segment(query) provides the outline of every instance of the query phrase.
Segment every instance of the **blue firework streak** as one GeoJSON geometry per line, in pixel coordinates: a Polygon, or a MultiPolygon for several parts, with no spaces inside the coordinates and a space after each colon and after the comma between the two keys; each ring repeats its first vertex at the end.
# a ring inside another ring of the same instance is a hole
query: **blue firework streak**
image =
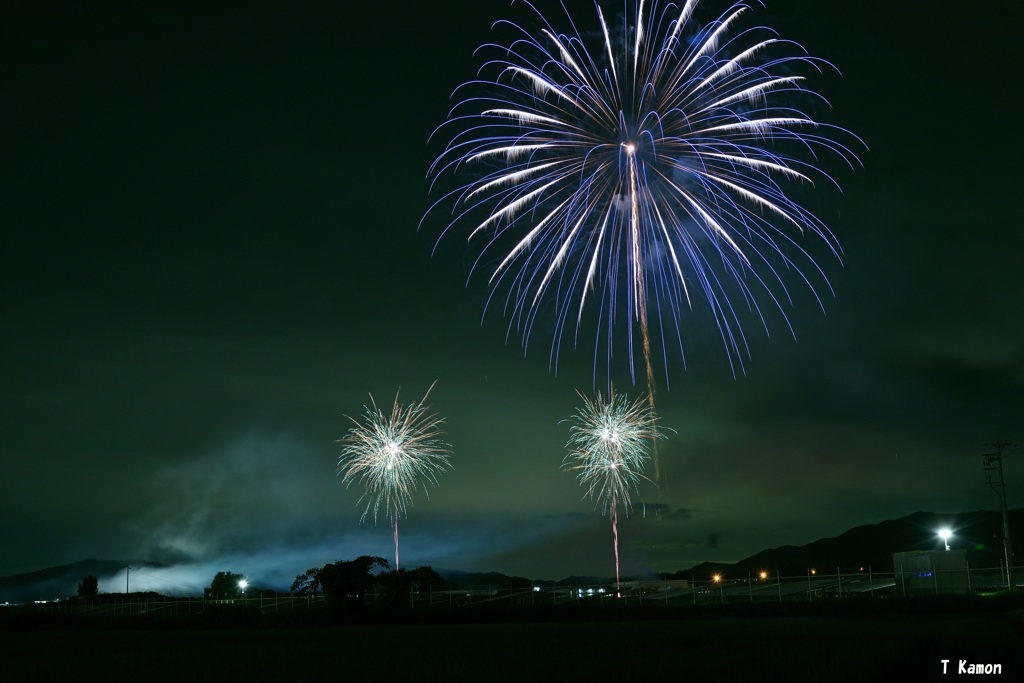
{"type": "Polygon", "coordinates": [[[452,204],[453,217],[441,236],[459,227],[481,248],[472,269],[486,269],[491,291],[487,306],[499,302],[526,347],[539,314],[555,314],[550,364],[556,371],[562,338],[578,340],[587,307],[597,310],[596,348],[605,347],[610,378],[615,323],[626,322],[630,376],[635,380],[634,343],[642,341],[650,391],[653,396],[648,319],[655,321],[667,375],[667,341],[674,341],[684,362],[681,328],[685,314],[706,302],[732,364],[750,355],[741,325],[741,309],[753,312],[768,329],[759,301],[768,300],[781,312],[792,302],[784,279],[794,277],[816,291],[805,271],[828,284],[818,265],[797,239],[808,234],[838,258],[839,246],[826,225],[792,198],[787,188],[831,178],[818,167],[821,156],[833,156],[851,166],[859,162],[843,138],[859,144],[846,130],[819,122],[799,107],[823,100],[805,87],[802,72],[818,72],[827,65],[765,27],[743,27],[752,7],[736,3],[716,20],[700,26],[693,20],[696,0],[681,5],[626,0],[631,10],[620,22],[611,25],[596,4],[597,30],[581,34],[566,9],[567,33],[559,32],[531,3],[539,29],[530,30],[506,20],[495,24],[513,35],[505,44],[485,44],[478,52],[492,55],[480,68],[480,78],[458,88],[461,98],[439,131],[452,131],[448,145],[431,167],[430,176],[462,178],[431,209],[452,204]]]}

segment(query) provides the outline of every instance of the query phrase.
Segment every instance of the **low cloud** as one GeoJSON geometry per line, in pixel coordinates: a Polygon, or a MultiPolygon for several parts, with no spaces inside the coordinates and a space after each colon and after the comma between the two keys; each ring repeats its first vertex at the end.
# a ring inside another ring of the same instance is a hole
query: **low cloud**
{"type": "Polygon", "coordinates": [[[281,547],[317,545],[336,521],[338,484],[333,475],[332,455],[326,447],[316,447],[288,434],[269,435],[254,431],[229,440],[221,446],[183,462],[169,465],[157,471],[148,484],[155,504],[130,525],[130,532],[139,539],[139,555],[163,563],[203,562],[213,558],[243,553],[254,547],[281,547]]]}

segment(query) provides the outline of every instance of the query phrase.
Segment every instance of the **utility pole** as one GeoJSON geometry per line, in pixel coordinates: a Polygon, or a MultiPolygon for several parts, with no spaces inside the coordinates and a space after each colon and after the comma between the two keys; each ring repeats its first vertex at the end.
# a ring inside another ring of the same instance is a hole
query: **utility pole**
{"type": "Polygon", "coordinates": [[[1007,585],[1010,590],[1015,589],[1015,583],[1013,569],[1014,564],[1008,517],[1006,497],[1006,488],[1003,475],[1002,460],[1004,449],[1009,449],[1008,455],[1016,445],[998,441],[983,445],[996,449],[995,452],[983,454],[983,464],[987,483],[999,497],[1001,506],[1005,560],[1007,571],[1007,585]]]}
{"type": "Polygon", "coordinates": [[[130,593],[129,592],[129,581],[130,571],[131,567],[126,565],[126,594],[130,593]]]}

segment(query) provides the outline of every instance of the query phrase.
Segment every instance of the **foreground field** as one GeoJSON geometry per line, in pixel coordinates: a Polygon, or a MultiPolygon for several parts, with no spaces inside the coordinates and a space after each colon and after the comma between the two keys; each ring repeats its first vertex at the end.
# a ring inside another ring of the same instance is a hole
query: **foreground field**
{"type": "Polygon", "coordinates": [[[114,629],[11,630],[2,634],[2,677],[14,681],[51,681],[81,678],[111,681],[252,680],[346,681],[351,680],[400,681],[686,680],[705,681],[759,680],[827,681],[942,678],[942,660],[948,660],[948,675],[956,676],[960,659],[970,664],[999,664],[1006,680],[1022,680],[1024,649],[1016,613],[834,616],[710,617],[693,619],[560,622],[387,624],[297,628],[191,629],[120,628],[114,629]]]}

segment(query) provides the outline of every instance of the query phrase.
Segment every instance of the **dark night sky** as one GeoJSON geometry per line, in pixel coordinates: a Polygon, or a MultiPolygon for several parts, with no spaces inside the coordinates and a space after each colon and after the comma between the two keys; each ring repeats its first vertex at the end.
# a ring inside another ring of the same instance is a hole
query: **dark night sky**
{"type": "MultiPolygon", "coordinates": [[[[247,573],[255,582],[285,583],[310,566],[363,554],[392,555],[388,525],[359,524],[358,491],[344,489],[334,474],[340,438],[371,392],[380,401],[419,397],[436,378],[432,406],[447,417],[454,469],[402,524],[403,563],[557,578],[572,574],[613,574],[609,526],[561,464],[577,390],[591,390],[590,349],[570,353],[554,375],[543,342],[524,353],[498,312],[480,321],[487,282],[464,277],[470,254],[458,238],[429,253],[443,221],[418,222],[430,203],[425,172],[440,146],[427,138],[447,114],[452,90],[475,71],[472,53],[497,18],[530,16],[523,5],[491,0],[451,16],[430,3],[341,9],[341,3],[130,3],[84,7],[74,3],[5,3],[0,12],[0,208],[3,335],[0,339],[0,456],[3,460],[0,576],[91,557],[152,559],[182,566],[177,582],[202,587],[220,569],[247,573]]],[[[770,0],[760,18],[843,71],[811,84],[834,105],[829,117],[867,142],[861,170],[833,169],[844,188],[810,200],[844,246],[843,263],[816,252],[836,292],[822,311],[806,296],[788,313],[798,341],[775,323],[771,338],[752,324],[746,373],[734,379],[715,329],[697,314],[687,319],[687,368],[674,364],[657,400],[663,424],[675,430],[662,449],[662,517],[636,515],[620,525],[624,572],[675,571],[705,560],[736,561],[763,548],[802,543],[922,509],[949,513],[996,507],[980,466],[985,442],[1020,439],[1024,359],[1019,113],[1014,107],[1020,55],[1009,3],[819,3],[808,0],[770,0]]],[[[1024,471],[1015,457],[1006,462],[1011,505],[1019,506],[1024,471]]],[[[581,25],[594,21],[592,5],[584,0],[573,13],[581,25]]],[[[556,2],[539,1],[554,22],[561,16],[556,2]]],[[[649,485],[638,496],[651,504],[657,496],[649,485]]]]}

